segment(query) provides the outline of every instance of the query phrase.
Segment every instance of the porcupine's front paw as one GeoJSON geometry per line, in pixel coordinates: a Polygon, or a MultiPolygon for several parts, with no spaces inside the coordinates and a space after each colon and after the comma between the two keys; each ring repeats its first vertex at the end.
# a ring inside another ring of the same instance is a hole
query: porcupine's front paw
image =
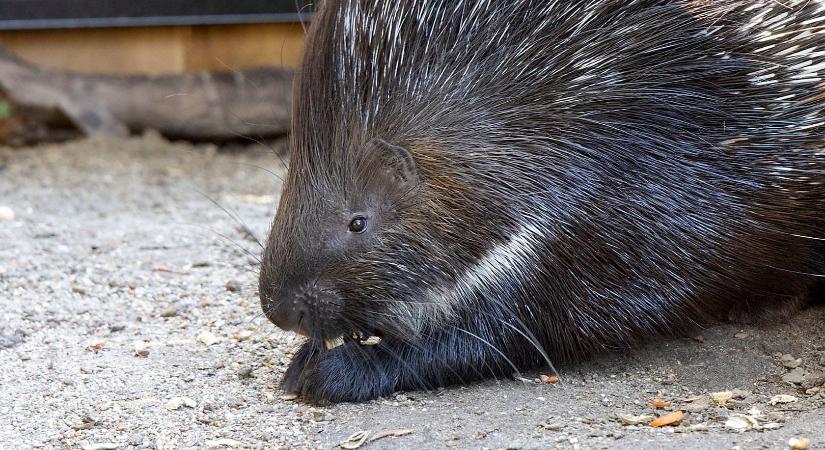
{"type": "MultiPolygon", "coordinates": [[[[328,351],[317,341],[307,341],[297,352],[284,377],[282,387],[288,392],[299,395],[304,401],[319,404],[349,401],[363,401],[389,395],[398,390],[426,390],[510,373],[519,370],[507,354],[520,354],[503,344],[518,342],[514,339],[501,342],[492,342],[464,332],[449,330],[426,333],[420,336],[414,344],[385,337],[375,346],[355,339],[348,339],[328,351]]],[[[535,355],[526,354],[531,357],[520,363],[535,366],[538,361],[535,355]]],[[[521,356],[525,355],[523,345],[519,345],[521,356]]]]}
{"type": "Polygon", "coordinates": [[[391,394],[396,390],[398,379],[396,364],[387,359],[390,355],[377,346],[363,346],[352,340],[330,350],[322,350],[319,344],[308,340],[295,355],[283,378],[282,387],[285,391],[298,395],[302,400],[310,403],[321,404],[351,401],[363,401],[391,394]]]}

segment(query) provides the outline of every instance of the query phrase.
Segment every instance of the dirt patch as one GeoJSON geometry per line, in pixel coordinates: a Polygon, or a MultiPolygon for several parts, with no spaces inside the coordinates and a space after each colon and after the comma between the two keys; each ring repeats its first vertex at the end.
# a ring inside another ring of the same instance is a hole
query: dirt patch
{"type": "Polygon", "coordinates": [[[811,448],[825,447],[825,387],[825,307],[812,308],[785,324],[769,327],[720,326],[698,331],[702,338],[656,342],[635,353],[607,356],[561,370],[559,383],[541,383],[538,373],[431,392],[409,392],[367,403],[318,408],[282,399],[276,384],[299,340],[274,328],[260,314],[256,292],[257,257],[261,250],[246,230],[262,238],[275,209],[283,167],[269,148],[255,147],[237,151],[170,143],[150,135],[123,141],[89,139],[62,145],[0,150],[0,205],[13,213],[0,221],[0,413],[0,447],[95,448],[334,448],[359,431],[367,432],[361,448],[670,448],[677,449],[787,447],[789,439],[807,437],[811,448]],[[677,424],[654,428],[648,422],[673,410],[686,413],[677,424]]]}

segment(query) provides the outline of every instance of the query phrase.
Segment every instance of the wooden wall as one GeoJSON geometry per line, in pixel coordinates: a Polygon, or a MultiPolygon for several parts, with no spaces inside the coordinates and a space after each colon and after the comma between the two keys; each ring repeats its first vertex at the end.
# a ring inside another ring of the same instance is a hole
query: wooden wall
{"type": "Polygon", "coordinates": [[[0,46],[35,64],[95,73],[122,74],[129,73],[162,74],[268,65],[295,67],[299,61],[303,43],[303,29],[300,23],[260,24],[82,29],[0,31],[0,46]]]}

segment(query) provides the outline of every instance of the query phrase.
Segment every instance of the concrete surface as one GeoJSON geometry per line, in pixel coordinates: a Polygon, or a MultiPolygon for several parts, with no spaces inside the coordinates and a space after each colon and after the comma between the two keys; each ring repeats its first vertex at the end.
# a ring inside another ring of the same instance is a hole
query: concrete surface
{"type": "Polygon", "coordinates": [[[380,437],[361,448],[620,448],[624,449],[787,448],[789,439],[807,437],[811,448],[825,448],[824,392],[825,350],[825,307],[809,309],[788,323],[770,327],[717,326],[696,332],[704,338],[655,342],[636,352],[598,358],[585,364],[561,368],[561,381],[554,385],[537,383],[538,373],[524,374],[524,380],[497,380],[434,392],[410,392],[363,404],[347,404],[321,408],[282,399],[276,384],[300,339],[276,330],[260,314],[256,291],[256,257],[261,250],[229,214],[236,214],[259,238],[264,236],[278,196],[282,167],[269,148],[258,147],[230,150],[169,143],[155,135],[120,141],[96,139],[25,149],[0,149],[0,219],[0,448],[335,448],[357,431],[408,433],[399,437],[380,437]],[[620,416],[664,413],[679,409],[689,412],[678,426],[624,425],[620,416]],[[715,405],[708,394],[731,390],[732,399],[715,405]],[[672,403],[660,411],[648,405],[653,398],[672,403]]]}

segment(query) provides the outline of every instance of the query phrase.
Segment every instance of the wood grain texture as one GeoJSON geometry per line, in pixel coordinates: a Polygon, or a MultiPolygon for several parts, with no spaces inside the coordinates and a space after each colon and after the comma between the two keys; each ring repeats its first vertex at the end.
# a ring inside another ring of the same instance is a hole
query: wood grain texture
{"type": "Polygon", "coordinates": [[[224,69],[268,65],[294,67],[299,63],[303,46],[304,31],[300,23],[286,23],[280,24],[224,25],[193,27],[188,47],[185,53],[185,63],[187,71],[224,69]]]}
{"type": "Polygon", "coordinates": [[[242,136],[265,138],[282,135],[288,131],[291,99],[292,71],[288,69],[268,67],[153,76],[141,75],[119,76],[83,73],[75,71],[46,69],[30,64],[8,53],[0,51],[0,88],[15,109],[37,112],[37,116],[44,117],[54,113],[60,113],[85,134],[125,135],[150,129],[158,130],[166,136],[200,140],[236,139],[242,136]]]}
{"type": "Polygon", "coordinates": [[[65,69],[100,74],[138,74],[151,75],[176,74],[206,70],[240,69],[258,66],[295,67],[300,59],[303,43],[303,29],[299,23],[267,24],[120,28],[0,31],[0,46],[41,67],[65,69]]]}

